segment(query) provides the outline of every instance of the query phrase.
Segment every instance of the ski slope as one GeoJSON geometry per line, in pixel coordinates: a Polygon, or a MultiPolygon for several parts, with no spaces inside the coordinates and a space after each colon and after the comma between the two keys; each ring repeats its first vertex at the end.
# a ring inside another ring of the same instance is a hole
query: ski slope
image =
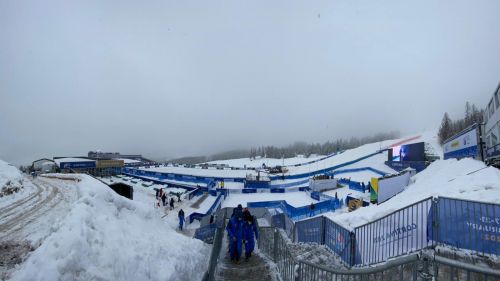
{"type": "MultiPolygon", "coordinates": [[[[427,142],[436,154],[443,152],[437,143],[437,138],[433,132],[427,132],[422,134],[404,137],[399,139],[389,140],[368,144],[327,157],[320,157],[316,162],[293,166],[288,166],[288,172],[274,176],[271,185],[278,187],[305,186],[305,182],[311,175],[316,173],[331,172],[338,170],[361,168],[372,168],[388,174],[396,172],[384,164],[387,159],[387,153],[380,151],[396,144],[407,144],[421,142],[427,142]],[[285,179],[281,179],[282,175],[285,179]]],[[[224,178],[228,181],[244,179],[247,174],[256,174],[256,170],[246,169],[240,169],[236,170],[226,169],[221,170],[217,169],[208,169],[165,166],[160,167],[140,168],[142,170],[171,174],[189,177],[210,178],[224,178]]],[[[354,173],[343,175],[343,177],[349,177],[358,179],[360,181],[368,182],[373,175],[369,173],[361,174],[354,173]]],[[[225,163],[234,163],[240,165],[248,160],[235,159],[233,160],[226,160],[225,163]]],[[[187,177],[186,181],[190,181],[187,177]]]]}

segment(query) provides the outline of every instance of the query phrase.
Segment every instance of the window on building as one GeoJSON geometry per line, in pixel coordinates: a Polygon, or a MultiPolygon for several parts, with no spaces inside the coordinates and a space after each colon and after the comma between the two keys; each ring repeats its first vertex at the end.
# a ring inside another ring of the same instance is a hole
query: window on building
{"type": "Polygon", "coordinates": [[[491,146],[495,146],[498,142],[497,136],[493,133],[491,135],[491,146]]]}
{"type": "Polygon", "coordinates": [[[493,115],[494,111],[493,99],[492,99],[489,104],[489,111],[490,117],[493,115]]]}
{"type": "Polygon", "coordinates": [[[487,147],[491,147],[490,139],[491,139],[489,135],[488,135],[486,139],[486,145],[487,147]]]}
{"type": "Polygon", "coordinates": [[[488,122],[488,110],[485,110],[484,113],[484,122],[488,122]]]}

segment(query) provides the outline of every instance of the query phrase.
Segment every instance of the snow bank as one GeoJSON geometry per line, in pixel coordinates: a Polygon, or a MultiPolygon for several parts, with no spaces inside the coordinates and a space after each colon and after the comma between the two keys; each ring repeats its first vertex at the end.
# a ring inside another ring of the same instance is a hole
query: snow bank
{"type": "Polygon", "coordinates": [[[131,201],[118,195],[102,183],[88,176],[79,175],[80,182],[74,184],[78,191],[79,197],[65,218],[53,227],[53,232],[44,242],[12,276],[12,280],[200,280],[207,263],[210,248],[198,240],[185,237],[177,232],[160,219],[159,214],[147,204],[131,201]]]}
{"type": "Polygon", "coordinates": [[[22,173],[15,167],[4,161],[0,160],[0,189],[10,181],[11,183],[18,182],[22,179],[22,173]]]}
{"type": "Polygon", "coordinates": [[[500,170],[492,167],[486,167],[484,163],[470,158],[459,160],[453,159],[436,161],[423,171],[412,178],[413,182],[401,193],[379,205],[372,205],[368,207],[362,208],[352,213],[329,213],[327,216],[349,228],[353,228],[381,217],[394,211],[431,196],[435,197],[440,196],[485,202],[500,203],[500,170]]]}

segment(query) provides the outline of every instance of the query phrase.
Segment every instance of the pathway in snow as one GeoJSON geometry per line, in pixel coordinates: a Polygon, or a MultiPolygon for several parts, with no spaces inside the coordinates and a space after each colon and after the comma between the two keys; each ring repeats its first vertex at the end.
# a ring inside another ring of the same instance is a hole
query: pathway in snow
{"type": "Polygon", "coordinates": [[[200,197],[197,201],[190,206],[190,207],[194,209],[198,209],[200,207],[201,203],[203,203],[208,196],[210,194],[206,193],[200,197]]]}
{"type": "Polygon", "coordinates": [[[0,258],[0,279],[4,278],[13,267],[23,261],[28,253],[38,247],[43,241],[53,230],[55,223],[64,216],[69,208],[69,203],[76,199],[76,190],[66,189],[60,186],[57,181],[45,179],[32,179],[25,177],[23,181],[24,188],[30,188],[34,191],[23,197],[1,208],[0,209],[0,247],[2,254],[0,258]]]}
{"type": "Polygon", "coordinates": [[[244,245],[243,250],[242,257],[239,264],[235,264],[230,260],[230,256],[228,250],[228,240],[227,235],[225,232],[222,243],[221,252],[219,259],[219,263],[216,270],[215,280],[234,281],[246,280],[265,281],[276,280],[273,276],[274,272],[269,264],[260,255],[259,251],[254,251],[251,258],[246,262],[244,256],[244,245]]]}

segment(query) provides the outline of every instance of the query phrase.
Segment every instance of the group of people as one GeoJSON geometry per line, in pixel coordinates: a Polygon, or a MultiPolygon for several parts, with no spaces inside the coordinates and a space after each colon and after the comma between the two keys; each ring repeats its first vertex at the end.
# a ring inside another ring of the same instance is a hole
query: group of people
{"type": "Polygon", "coordinates": [[[232,262],[239,263],[242,253],[243,243],[245,247],[245,260],[248,261],[255,247],[255,241],[259,236],[258,227],[256,218],[252,216],[248,208],[243,209],[240,203],[236,208],[233,209],[233,213],[226,227],[229,240],[229,249],[231,260],[232,262]]]}
{"type": "MultiPolygon", "coordinates": [[[[175,206],[174,205],[174,198],[173,196],[168,199],[167,194],[162,188],[156,190],[156,201],[157,199],[156,206],[160,208],[160,204],[164,207],[168,206],[166,205],[168,204],[170,208],[170,210],[173,210],[175,206]]],[[[185,221],[185,214],[183,210],[184,209],[180,209],[178,213],[179,224],[179,228],[182,232],[185,221]]],[[[178,202],[181,202],[180,193],[177,193],[178,202]]]]}
{"type": "MultiPolygon", "coordinates": [[[[171,211],[172,209],[173,211],[175,202],[173,196],[168,199],[167,194],[162,188],[156,190],[156,194],[157,204],[158,208],[160,206],[160,202],[163,207],[167,206],[167,203],[169,206],[171,211]]],[[[178,195],[177,193],[178,202],[181,202],[180,196],[180,192],[178,195]]]]}

